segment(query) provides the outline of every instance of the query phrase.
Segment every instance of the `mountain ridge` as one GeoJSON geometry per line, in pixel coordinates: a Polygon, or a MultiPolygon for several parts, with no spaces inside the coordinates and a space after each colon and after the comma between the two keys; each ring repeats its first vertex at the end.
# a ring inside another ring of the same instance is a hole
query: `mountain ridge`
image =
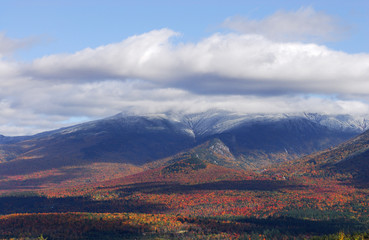
{"type": "Polygon", "coordinates": [[[56,130],[45,132],[8,142],[4,141],[0,144],[0,176],[5,178],[44,172],[57,171],[67,174],[72,173],[71,177],[79,178],[78,173],[66,169],[73,168],[90,169],[89,165],[104,163],[104,169],[109,168],[105,165],[121,164],[134,169],[146,169],[147,164],[160,165],[182,153],[195,153],[217,165],[233,168],[253,169],[280,162],[288,161],[328,147],[332,147],[357,135],[360,128],[330,128],[308,118],[303,114],[295,115],[281,114],[277,115],[243,114],[226,111],[219,111],[213,110],[197,114],[185,114],[172,112],[163,114],[149,114],[144,116],[121,113],[111,117],[80,124],[56,130]]]}

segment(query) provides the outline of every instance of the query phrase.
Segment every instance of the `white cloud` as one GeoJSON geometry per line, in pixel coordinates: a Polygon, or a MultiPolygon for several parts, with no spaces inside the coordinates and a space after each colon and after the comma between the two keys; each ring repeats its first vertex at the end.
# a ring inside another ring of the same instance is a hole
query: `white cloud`
{"type": "Polygon", "coordinates": [[[74,54],[54,55],[48,56],[35,60],[29,70],[38,77],[60,79],[76,79],[89,81],[104,78],[149,78],[153,76],[157,78],[165,78],[169,77],[167,70],[176,68],[177,61],[173,61],[173,57],[172,46],[169,41],[170,38],[179,35],[170,29],[163,29],[161,30],[156,30],[140,35],[131,37],[119,43],[111,44],[93,49],[88,48],[74,54]]]}
{"type": "MultiPolygon", "coordinates": [[[[350,54],[333,50],[315,43],[287,42],[268,36],[268,28],[274,28],[269,21],[285,27],[283,34],[290,34],[296,26],[289,26],[283,23],[293,17],[301,17],[300,21],[309,25],[300,35],[314,35],[324,39],[323,29],[329,29],[330,18],[307,7],[294,13],[279,12],[270,17],[252,24],[265,25],[264,30],[259,32],[246,31],[226,34],[216,33],[194,43],[173,43],[172,38],[177,37],[180,41],[180,34],[168,29],[156,30],[128,38],[118,43],[114,43],[93,49],[87,48],[73,54],[52,55],[37,59],[29,64],[10,62],[0,57],[0,134],[9,135],[31,134],[68,125],[73,122],[102,118],[126,110],[141,113],[153,113],[169,111],[199,112],[212,108],[224,109],[247,113],[280,113],[311,112],[364,114],[369,112],[369,54],[350,54]],[[323,22],[315,35],[311,33],[315,20],[307,21],[311,17],[319,19],[323,22]]],[[[2,54],[9,54],[3,50],[2,54]]]]}
{"type": "Polygon", "coordinates": [[[228,18],[223,22],[222,26],[226,28],[246,34],[257,34],[262,35],[274,40],[281,41],[306,41],[310,42],[333,41],[340,39],[348,32],[348,27],[341,24],[338,19],[324,13],[315,11],[312,7],[303,7],[295,11],[279,11],[268,17],[260,20],[252,20],[240,16],[228,18]]]}
{"type": "Polygon", "coordinates": [[[337,100],[333,98],[326,98],[319,96],[313,96],[307,97],[295,95],[268,96],[248,95],[202,95],[175,88],[158,88],[144,82],[135,80],[119,81],[108,81],[76,84],[72,83],[46,84],[42,81],[37,81],[24,79],[23,85],[18,85],[17,90],[7,95],[3,94],[6,99],[0,103],[0,133],[6,135],[15,135],[32,134],[65,126],[73,124],[88,119],[97,119],[113,115],[122,111],[136,112],[141,114],[171,111],[194,112],[200,112],[213,108],[217,108],[246,113],[280,113],[311,112],[363,114],[369,112],[369,105],[355,100],[337,100]]]}
{"type": "Polygon", "coordinates": [[[175,87],[198,93],[215,94],[291,94],[295,93],[348,94],[365,94],[369,86],[369,54],[349,54],[332,50],[320,45],[299,43],[284,43],[271,41],[260,35],[234,34],[215,34],[197,43],[181,44],[173,45],[169,39],[179,34],[167,29],[162,29],[129,38],[119,43],[107,45],[94,49],[86,49],[71,55],[54,55],[35,60],[28,68],[26,73],[35,78],[53,79],[61,81],[102,81],[108,79],[139,79],[149,81],[161,87],[175,87]]]}

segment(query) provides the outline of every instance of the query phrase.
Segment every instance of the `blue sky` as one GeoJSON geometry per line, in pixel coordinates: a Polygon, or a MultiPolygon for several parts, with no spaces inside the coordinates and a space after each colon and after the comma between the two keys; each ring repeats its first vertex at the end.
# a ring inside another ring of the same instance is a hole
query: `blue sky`
{"type": "Polygon", "coordinates": [[[339,114],[369,115],[369,109],[369,77],[369,2],[365,0],[285,1],[258,0],[252,1],[143,1],[53,0],[3,0],[0,9],[0,134],[9,135],[31,134],[64,126],[83,121],[106,117],[122,111],[131,111],[144,114],[173,110],[191,112],[202,111],[213,107],[251,113],[259,112],[272,113],[305,111],[339,114]]]}
{"type": "Polygon", "coordinates": [[[30,60],[34,58],[57,53],[71,53],[89,47],[93,48],[98,46],[121,41],[130,36],[150,31],[154,29],[169,28],[183,34],[181,41],[197,41],[215,32],[226,31],[220,26],[226,18],[234,16],[242,16],[252,19],[262,19],[279,10],[292,11],[296,10],[303,6],[307,7],[311,6],[318,11],[322,11],[337,18],[344,25],[349,29],[341,41],[328,42],[327,46],[350,53],[369,52],[369,30],[368,26],[369,18],[368,12],[369,8],[369,2],[364,0],[344,1],[346,0],[304,1],[295,0],[285,1],[267,1],[263,0],[251,1],[213,1],[209,0],[203,1],[171,1],[167,0],[151,1],[108,1],[94,0],[90,1],[56,0],[52,1],[40,0],[6,0],[1,2],[0,17],[0,23],[1,31],[6,33],[8,37],[17,39],[34,38],[39,42],[31,48],[18,52],[17,56],[21,59],[30,60]]]}

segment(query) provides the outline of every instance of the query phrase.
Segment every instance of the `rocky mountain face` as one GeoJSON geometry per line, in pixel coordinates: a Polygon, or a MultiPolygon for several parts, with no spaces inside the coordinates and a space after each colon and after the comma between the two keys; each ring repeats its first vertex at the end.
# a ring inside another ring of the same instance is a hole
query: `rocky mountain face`
{"type": "Polygon", "coordinates": [[[348,116],[330,116],[310,114],[284,115],[286,114],[272,115],[242,114],[213,110],[202,113],[194,114],[185,114],[171,113],[139,116],[135,115],[119,114],[113,117],[26,137],[0,137],[0,158],[1,162],[0,175],[25,173],[62,167],[82,165],[99,162],[124,163],[140,166],[155,161],[173,156],[182,152],[194,152],[226,166],[232,165],[244,168],[259,167],[270,163],[286,161],[319,150],[336,145],[358,134],[368,127],[365,119],[358,119],[348,116]]]}

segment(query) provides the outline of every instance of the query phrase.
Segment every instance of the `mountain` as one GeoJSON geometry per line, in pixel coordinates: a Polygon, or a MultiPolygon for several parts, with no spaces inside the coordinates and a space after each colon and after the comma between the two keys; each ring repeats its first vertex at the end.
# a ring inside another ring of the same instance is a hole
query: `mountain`
{"type": "Polygon", "coordinates": [[[347,181],[364,186],[369,186],[369,131],[365,131],[365,132],[354,138],[335,147],[313,155],[312,156],[308,156],[296,163],[302,165],[298,168],[303,169],[312,168],[317,171],[320,171],[320,174],[331,175],[336,176],[342,180],[347,181]]]}
{"type": "Polygon", "coordinates": [[[207,159],[218,165],[235,168],[250,168],[263,166],[275,162],[280,162],[288,160],[336,145],[356,135],[366,128],[365,119],[356,120],[352,117],[330,116],[307,114],[288,115],[284,114],[242,114],[224,111],[213,110],[196,114],[183,114],[171,112],[163,114],[144,115],[120,114],[104,119],[81,124],[32,136],[15,138],[3,137],[0,146],[0,176],[12,176],[57,170],[66,177],[62,178],[77,177],[85,171],[91,171],[91,164],[97,164],[104,163],[104,169],[108,166],[118,167],[110,164],[123,164],[119,168],[131,168],[137,170],[150,164],[161,161],[165,162],[179,154],[187,152],[199,154],[202,158],[207,159]]]}
{"type": "Polygon", "coordinates": [[[104,185],[119,186],[122,184],[127,185],[141,183],[167,183],[171,182],[174,183],[189,184],[209,182],[224,180],[233,180],[243,178],[248,178],[254,175],[251,171],[247,172],[242,170],[237,170],[217,165],[211,162],[189,154],[182,154],[166,164],[166,165],[121,178],[108,181],[103,183],[104,185]]]}
{"type": "Polygon", "coordinates": [[[229,146],[230,150],[237,159],[242,159],[245,163],[253,164],[258,167],[272,163],[285,161],[300,157],[338,144],[356,135],[354,132],[347,132],[329,128],[316,123],[304,118],[296,117],[291,117],[282,119],[265,121],[251,122],[241,125],[216,135],[225,145],[229,146]]]}
{"type": "Polygon", "coordinates": [[[2,238],[24,236],[25,232],[29,237],[74,239],[131,238],[221,238],[261,238],[270,239],[293,238],[297,239],[335,233],[342,239],[343,230],[350,232],[368,231],[368,190],[356,187],[368,186],[369,131],[359,134],[366,125],[356,125],[344,118],[306,114],[294,115],[246,115],[216,111],[198,114],[180,114],[172,113],[142,116],[122,114],[104,119],[10,141],[6,136],[0,150],[3,161],[0,165],[0,205],[2,238]],[[313,154],[291,161],[286,160],[313,152],[313,154]],[[356,136],[351,140],[338,144],[352,136],[356,136]],[[325,147],[330,147],[320,152],[315,152],[325,147]],[[252,169],[265,165],[263,169],[252,169]]]}
{"type": "Polygon", "coordinates": [[[190,147],[194,146],[194,138],[182,129],[180,124],[161,117],[114,116],[110,118],[86,123],[34,136],[30,139],[12,144],[5,144],[1,146],[3,152],[12,152],[16,157],[5,162],[0,170],[0,174],[9,174],[22,172],[26,173],[36,171],[68,166],[89,164],[95,162],[118,162],[139,165],[173,155],[190,147]]]}

